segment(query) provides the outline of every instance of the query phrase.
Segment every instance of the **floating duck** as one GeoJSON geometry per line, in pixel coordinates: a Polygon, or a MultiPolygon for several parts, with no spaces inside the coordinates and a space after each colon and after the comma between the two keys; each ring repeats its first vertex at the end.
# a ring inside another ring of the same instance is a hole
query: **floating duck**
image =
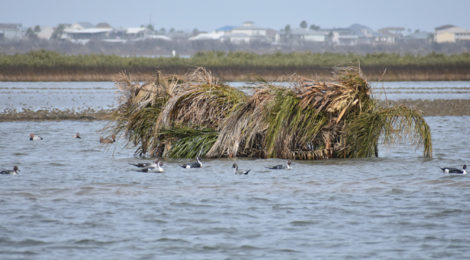
{"type": "Polygon", "coordinates": [[[4,170],[0,171],[0,174],[8,175],[6,174],[13,175],[17,175],[20,170],[19,170],[18,166],[15,165],[13,168],[13,170],[4,170]]]}
{"type": "Polygon", "coordinates": [[[114,134],[109,138],[110,137],[106,138],[100,137],[100,143],[107,144],[113,143],[117,140],[115,139],[116,137],[114,134]]]}
{"type": "Polygon", "coordinates": [[[79,132],[77,132],[74,137],[75,138],[76,138],[80,139],[81,137],[79,132]]]}
{"type": "Polygon", "coordinates": [[[196,158],[197,161],[192,163],[189,163],[181,165],[181,167],[186,168],[201,168],[202,166],[202,161],[201,163],[200,159],[198,155],[196,158]]]}
{"type": "Polygon", "coordinates": [[[164,171],[163,167],[163,162],[159,161],[156,161],[158,162],[147,167],[145,167],[140,171],[145,172],[150,172],[163,173],[164,171]]]}
{"type": "Polygon", "coordinates": [[[287,165],[277,165],[269,167],[266,168],[270,169],[292,169],[291,164],[291,160],[288,160],[286,164],[287,165]]]}
{"type": "Polygon", "coordinates": [[[157,158],[154,162],[137,163],[128,163],[131,165],[141,168],[152,167],[156,167],[159,161],[157,158]]]}
{"type": "Polygon", "coordinates": [[[465,165],[464,164],[462,169],[446,167],[440,169],[445,173],[448,174],[463,174],[461,175],[467,174],[466,170],[467,166],[465,165]]]}
{"type": "Polygon", "coordinates": [[[239,169],[237,164],[235,162],[232,166],[232,168],[236,169],[234,171],[234,173],[240,175],[244,175],[242,174],[246,175],[251,171],[249,170],[241,170],[239,169]]]}
{"type": "Polygon", "coordinates": [[[34,141],[38,140],[42,140],[44,139],[40,136],[33,134],[35,133],[30,133],[29,137],[30,136],[29,140],[34,141]]]}

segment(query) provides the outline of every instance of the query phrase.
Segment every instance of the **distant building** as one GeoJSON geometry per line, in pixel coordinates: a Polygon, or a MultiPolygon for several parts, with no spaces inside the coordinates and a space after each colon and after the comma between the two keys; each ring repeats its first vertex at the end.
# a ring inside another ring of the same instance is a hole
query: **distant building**
{"type": "Polygon", "coordinates": [[[20,24],[0,24],[0,41],[1,39],[14,40],[21,39],[23,36],[23,32],[22,25],[20,24]]]}
{"type": "Polygon", "coordinates": [[[38,38],[40,39],[47,40],[51,39],[52,35],[54,32],[54,28],[52,27],[40,27],[40,31],[37,34],[38,38]]]}
{"type": "Polygon", "coordinates": [[[62,35],[62,39],[70,40],[70,41],[78,43],[86,43],[91,40],[103,40],[109,37],[114,28],[98,28],[89,23],[76,23],[65,28],[62,35]]]}
{"type": "Polygon", "coordinates": [[[171,39],[170,37],[163,35],[156,35],[153,31],[146,27],[128,27],[130,28],[113,29],[113,30],[108,38],[103,41],[109,42],[113,42],[117,43],[119,42],[124,43],[130,41],[141,41],[151,39],[157,39],[161,40],[170,41],[171,39]]]}
{"type": "Polygon", "coordinates": [[[376,38],[376,41],[382,43],[389,44],[393,44],[397,43],[398,40],[403,38],[406,31],[407,30],[403,27],[386,27],[378,30],[378,34],[376,38]]]}
{"type": "Polygon", "coordinates": [[[353,24],[346,28],[337,28],[329,29],[331,42],[338,45],[353,46],[359,44],[372,44],[375,40],[378,34],[370,28],[366,26],[359,24],[353,24]]]}
{"type": "Polygon", "coordinates": [[[352,24],[352,25],[348,27],[349,31],[353,32],[351,33],[357,36],[357,44],[371,44],[374,42],[377,35],[377,32],[376,32],[369,27],[359,24],[352,24]]]}
{"type": "Polygon", "coordinates": [[[171,41],[172,39],[173,38],[164,35],[160,35],[152,34],[146,37],[146,39],[151,39],[158,40],[171,41]]]}
{"type": "Polygon", "coordinates": [[[415,31],[408,33],[410,34],[405,35],[405,39],[410,40],[416,40],[427,41],[431,41],[433,37],[432,33],[424,31],[415,30],[415,31]]]}
{"type": "Polygon", "coordinates": [[[238,26],[226,25],[225,26],[218,28],[214,31],[219,32],[227,32],[227,33],[231,31],[238,26]]]}
{"type": "Polygon", "coordinates": [[[91,40],[102,40],[107,38],[112,30],[113,29],[101,28],[92,28],[79,30],[66,28],[62,37],[69,40],[76,42],[80,42],[84,43],[91,40]]]}
{"type": "Polygon", "coordinates": [[[331,29],[331,41],[334,43],[338,45],[348,45],[350,46],[357,45],[359,41],[359,36],[354,33],[353,31],[348,28],[339,28],[335,29],[331,29]]]}
{"type": "Polygon", "coordinates": [[[469,30],[459,27],[452,25],[446,25],[435,28],[434,37],[434,41],[438,43],[454,43],[460,41],[465,41],[470,40],[470,30],[469,30]]]}
{"type": "Polygon", "coordinates": [[[233,28],[229,31],[226,32],[224,38],[229,42],[237,44],[243,43],[260,42],[266,42],[271,43],[279,41],[279,34],[275,30],[254,26],[254,23],[250,21],[251,22],[246,22],[241,26],[233,28]]]}
{"type": "Polygon", "coordinates": [[[293,29],[290,33],[292,40],[298,43],[307,42],[319,42],[317,43],[325,42],[327,41],[329,33],[328,31],[318,30],[314,30],[299,28],[295,28],[297,29],[293,29]]]}
{"type": "Polygon", "coordinates": [[[99,28],[112,28],[112,26],[110,24],[103,22],[99,23],[94,27],[99,28]]]}
{"type": "Polygon", "coordinates": [[[223,31],[214,31],[212,32],[206,32],[200,33],[197,35],[189,38],[190,41],[211,40],[216,40],[221,41],[223,36],[225,35],[225,32],[223,31]]]}
{"type": "Polygon", "coordinates": [[[145,27],[129,27],[131,28],[126,28],[125,33],[125,38],[128,39],[144,39],[151,35],[152,33],[152,31],[145,27]]]}

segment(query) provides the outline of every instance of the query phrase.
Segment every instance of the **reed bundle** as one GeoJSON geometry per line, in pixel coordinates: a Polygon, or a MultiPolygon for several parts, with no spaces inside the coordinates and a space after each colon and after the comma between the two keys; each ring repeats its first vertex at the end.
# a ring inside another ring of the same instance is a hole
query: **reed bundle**
{"type": "Polygon", "coordinates": [[[124,133],[128,140],[138,147],[136,153],[179,158],[201,156],[214,158],[221,157],[235,157],[284,158],[310,160],[332,158],[344,158],[367,157],[379,154],[376,147],[381,139],[386,143],[394,143],[406,139],[417,145],[424,145],[424,157],[431,157],[432,149],[430,129],[419,111],[402,106],[380,106],[370,95],[370,88],[357,69],[345,69],[338,72],[337,82],[317,82],[305,78],[297,77],[289,87],[280,87],[261,81],[252,97],[235,88],[219,83],[209,72],[202,68],[197,68],[194,72],[180,77],[173,75],[163,76],[158,73],[153,82],[144,84],[132,82],[128,75],[121,74],[115,84],[124,93],[119,108],[112,114],[116,122],[114,133],[124,133]]]}

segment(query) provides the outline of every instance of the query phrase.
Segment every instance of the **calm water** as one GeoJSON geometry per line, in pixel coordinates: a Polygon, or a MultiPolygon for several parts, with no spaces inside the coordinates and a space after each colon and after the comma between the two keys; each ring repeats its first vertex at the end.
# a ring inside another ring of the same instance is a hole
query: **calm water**
{"type": "Polygon", "coordinates": [[[80,111],[89,109],[100,110],[113,108],[117,106],[118,102],[119,93],[113,82],[0,82],[0,112],[6,109],[10,109],[20,111],[24,109],[36,110],[41,109],[48,110],[52,109],[80,111]]]}
{"type": "MultiPolygon", "coordinates": [[[[241,169],[252,169],[248,176],[233,175],[232,160],[205,160],[203,169],[183,169],[178,166],[187,160],[166,160],[164,174],[149,174],[137,172],[129,163],[143,161],[133,157],[134,147],[128,146],[122,138],[112,146],[98,143],[103,128],[110,122],[92,121],[0,122],[0,169],[8,169],[17,164],[22,172],[17,176],[0,176],[0,259],[145,259],[427,259],[468,259],[470,235],[470,176],[443,176],[438,166],[460,167],[470,159],[469,139],[470,117],[426,117],[432,129],[434,159],[422,159],[422,150],[411,146],[380,147],[380,158],[355,160],[295,161],[291,171],[270,171],[266,166],[282,163],[280,159],[236,160],[241,169]],[[42,141],[32,142],[27,139],[30,131],[45,137],[42,141]],[[78,130],[83,139],[72,138],[78,130]]],[[[45,109],[75,110],[108,109],[116,106],[118,94],[111,82],[0,82],[0,110],[45,109]]],[[[470,82],[386,82],[372,84],[376,98],[401,99],[470,98],[470,82]],[[385,89],[387,96],[379,94],[385,89]]],[[[231,83],[237,87],[245,84],[231,83]]]]}
{"type": "Polygon", "coordinates": [[[0,155],[2,169],[16,165],[20,166],[21,174],[16,176],[0,176],[0,259],[165,259],[468,259],[470,246],[470,175],[453,177],[445,176],[440,172],[439,165],[460,167],[470,159],[469,138],[470,117],[427,117],[433,133],[434,159],[421,158],[422,150],[404,145],[391,148],[381,147],[380,158],[356,160],[294,161],[293,170],[273,171],[264,167],[284,162],[276,159],[262,160],[237,160],[240,168],[252,170],[248,176],[233,175],[232,160],[205,160],[203,169],[183,169],[178,166],[187,160],[165,161],[165,174],[152,174],[136,172],[129,162],[142,161],[133,157],[134,147],[127,147],[122,139],[110,146],[98,143],[101,130],[109,122],[95,121],[0,122],[0,155]],[[42,135],[45,140],[34,142],[27,140],[30,131],[42,135]],[[81,133],[82,139],[72,138],[77,130],[81,133]]]}
{"type": "MultiPolygon", "coordinates": [[[[110,109],[116,107],[119,93],[112,82],[0,82],[0,112],[6,110],[12,110],[21,111],[25,109],[34,110],[48,110],[52,109],[81,111],[89,109],[99,110],[110,109]]],[[[470,99],[470,81],[457,81],[445,82],[371,82],[372,92],[375,98],[392,100],[405,99],[470,99]]],[[[230,82],[229,84],[236,87],[240,87],[247,92],[252,92],[253,84],[241,82],[230,82]]]]}

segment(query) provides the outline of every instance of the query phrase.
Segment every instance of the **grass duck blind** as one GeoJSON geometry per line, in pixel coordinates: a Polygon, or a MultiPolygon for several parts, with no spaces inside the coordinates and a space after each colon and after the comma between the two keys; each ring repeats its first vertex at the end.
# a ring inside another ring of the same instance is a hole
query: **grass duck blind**
{"type": "Polygon", "coordinates": [[[304,160],[311,160],[331,158],[352,158],[378,156],[378,142],[395,143],[406,139],[417,145],[424,145],[424,157],[432,157],[432,149],[430,129],[419,111],[403,106],[381,106],[370,96],[370,88],[357,69],[343,69],[337,73],[337,81],[333,83],[319,82],[298,77],[292,80],[291,86],[287,87],[274,86],[262,81],[257,84],[253,95],[249,96],[239,89],[219,83],[209,72],[202,68],[197,68],[194,72],[181,76],[157,74],[152,82],[141,84],[131,81],[129,76],[122,73],[116,81],[116,85],[123,93],[118,107],[113,113],[114,124],[111,130],[115,133],[121,133],[132,143],[137,146],[136,154],[143,155],[148,153],[158,157],[189,158],[199,155],[211,158],[228,157],[286,158],[304,160]]]}

